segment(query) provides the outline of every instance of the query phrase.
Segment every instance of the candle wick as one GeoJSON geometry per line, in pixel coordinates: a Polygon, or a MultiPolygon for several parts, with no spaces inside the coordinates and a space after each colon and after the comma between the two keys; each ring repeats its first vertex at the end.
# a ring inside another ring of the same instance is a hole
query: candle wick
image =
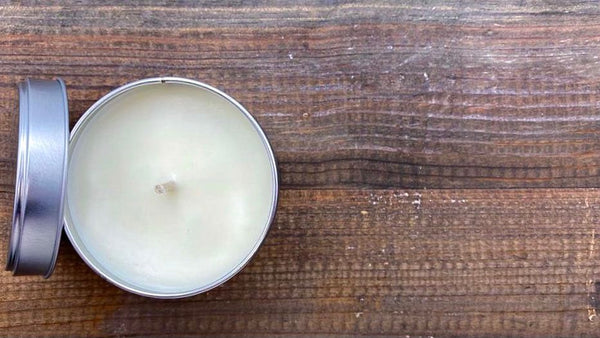
{"type": "Polygon", "coordinates": [[[155,193],[160,194],[164,194],[171,191],[175,190],[176,186],[175,181],[171,180],[161,184],[155,185],[154,189],[155,193]]]}

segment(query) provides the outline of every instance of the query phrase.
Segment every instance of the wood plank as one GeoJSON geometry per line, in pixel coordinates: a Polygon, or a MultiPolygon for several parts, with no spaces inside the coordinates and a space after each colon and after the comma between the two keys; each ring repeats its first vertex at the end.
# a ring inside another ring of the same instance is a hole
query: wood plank
{"type": "MultiPolygon", "coordinates": [[[[92,335],[270,334],[431,335],[481,336],[486,335],[556,336],[597,335],[599,321],[600,274],[598,242],[600,213],[600,189],[490,190],[309,190],[283,190],[278,215],[265,243],[249,266],[225,285],[205,294],[177,301],[152,300],[123,292],[103,281],[86,267],[64,239],[55,274],[49,279],[11,276],[5,272],[0,275],[0,332],[7,335],[79,335],[83,332],[92,335]]],[[[8,223],[10,193],[2,193],[0,197],[0,222],[8,223]]],[[[3,250],[7,243],[5,230],[0,239],[3,250]]]]}
{"type": "MultiPolygon", "coordinates": [[[[600,37],[599,8],[594,3],[532,1],[523,6],[517,1],[466,2],[462,1],[401,2],[393,1],[310,1],[300,4],[294,1],[228,3],[183,1],[165,7],[118,1],[59,2],[42,5],[34,1],[21,1],[21,5],[0,5],[0,133],[7,133],[7,118],[17,109],[15,83],[29,76],[47,78],[60,75],[68,83],[73,124],[94,101],[117,86],[141,78],[160,75],[184,76],[204,81],[227,91],[246,105],[264,127],[273,144],[280,164],[284,188],[402,187],[425,188],[594,187],[600,185],[600,149],[598,108],[600,37]]],[[[7,191],[12,183],[10,161],[0,167],[0,186],[7,191]]],[[[0,135],[1,147],[15,147],[9,135],[0,135]]]]}

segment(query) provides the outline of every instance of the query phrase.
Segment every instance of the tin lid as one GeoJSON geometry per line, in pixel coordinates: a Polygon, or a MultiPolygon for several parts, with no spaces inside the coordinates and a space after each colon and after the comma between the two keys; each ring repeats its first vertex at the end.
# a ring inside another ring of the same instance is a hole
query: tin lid
{"type": "Polygon", "coordinates": [[[29,79],[19,84],[19,130],[18,153],[12,228],[6,270],[12,270],[14,275],[41,275],[46,278],[50,276],[54,268],[63,226],[63,206],[65,194],[68,136],[68,108],[65,84],[61,79],[51,80],[40,80],[29,79]]]}

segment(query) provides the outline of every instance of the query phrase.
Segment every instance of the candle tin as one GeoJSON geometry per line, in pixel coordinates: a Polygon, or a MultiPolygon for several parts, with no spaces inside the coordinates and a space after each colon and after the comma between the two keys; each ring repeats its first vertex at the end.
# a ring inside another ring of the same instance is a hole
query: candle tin
{"type": "Polygon", "coordinates": [[[51,274],[55,263],[64,220],[65,231],[74,248],[87,265],[105,279],[120,288],[139,295],[156,298],[179,298],[199,294],[220,285],[238,273],[252,258],[264,240],[274,218],[278,199],[278,176],[275,158],[269,141],[257,122],[241,104],[223,92],[206,84],[188,79],[172,77],[161,77],[145,79],[127,84],[112,91],[93,104],[83,115],[76,124],[68,138],[68,111],[65,85],[62,80],[28,80],[19,85],[20,108],[19,113],[19,144],[13,221],[7,266],[16,275],[43,275],[46,279],[51,274]],[[76,144],[78,136],[95,114],[106,104],[120,95],[142,86],[172,83],[199,88],[217,95],[229,102],[249,121],[261,140],[267,154],[271,169],[270,176],[273,189],[268,218],[257,241],[250,252],[239,264],[213,283],[184,292],[159,292],[146,289],[126,283],[99,267],[75,233],[75,226],[65,202],[68,159],[69,150],[76,144]]]}
{"type": "Polygon", "coordinates": [[[7,270],[12,270],[14,275],[42,275],[49,278],[55,265],[62,229],[67,167],[68,111],[65,83],[61,80],[49,81],[29,79],[19,84],[19,129],[15,192],[11,235],[6,266],[7,270]]]}

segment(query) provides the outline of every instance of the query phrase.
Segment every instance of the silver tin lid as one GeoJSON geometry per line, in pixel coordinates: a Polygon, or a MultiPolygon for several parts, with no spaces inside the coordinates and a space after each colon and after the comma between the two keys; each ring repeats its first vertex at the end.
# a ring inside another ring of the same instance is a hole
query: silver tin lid
{"type": "Polygon", "coordinates": [[[53,80],[40,80],[29,79],[19,84],[19,134],[15,194],[11,236],[6,269],[12,270],[14,275],[41,275],[46,278],[50,276],[54,268],[63,226],[63,206],[65,194],[68,140],[69,131],[68,124],[68,108],[65,84],[61,79],[53,80]]]}

